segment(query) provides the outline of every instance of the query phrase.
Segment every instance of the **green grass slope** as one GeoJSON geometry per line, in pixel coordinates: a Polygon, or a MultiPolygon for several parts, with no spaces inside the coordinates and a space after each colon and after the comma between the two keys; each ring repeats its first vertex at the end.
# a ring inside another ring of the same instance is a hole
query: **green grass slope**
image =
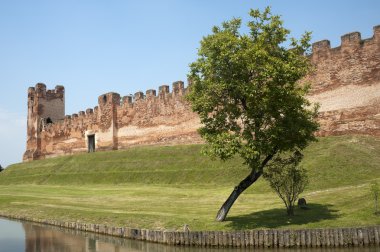
{"type": "Polygon", "coordinates": [[[362,136],[321,137],[318,142],[312,144],[304,151],[305,157],[302,164],[309,172],[310,184],[303,195],[311,205],[308,211],[297,210],[295,216],[291,218],[287,217],[282,203],[262,178],[244,193],[240,197],[231,210],[227,221],[220,223],[214,221],[215,214],[236,184],[247,175],[249,171],[238,158],[224,162],[213,160],[200,154],[201,145],[190,145],[159,147],[137,147],[126,150],[75,155],[17,164],[10,166],[0,174],[0,213],[16,213],[34,217],[107,224],[149,228],[170,228],[179,229],[186,223],[193,230],[269,228],[330,227],[380,224],[380,217],[373,215],[373,202],[369,193],[369,183],[376,180],[380,181],[380,139],[362,136]]]}
{"type": "MultiPolygon", "coordinates": [[[[29,184],[62,185],[109,184],[113,185],[134,183],[153,184],[188,184],[195,185],[210,184],[231,186],[237,183],[248,174],[249,170],[242,164],[242,160],[238,158],[224,162],[217,160],[212,160],[208,157],[200,154],[201,145],[183,145],[179,146],[151,147],[140,147],[117,151],[92,153],[61,157],[12,165],[0,175],[0,184],[29,184]]],[[[305,157],[302,163],[309,171],[311,182],[310,189],[320,189],[346,185],[355,185],[380,177],[380,139],[360,136],[321,137],[318,142],[312,144],[304,151],[305,157]]]]}
{"type": "Polygon", "coordinates": [[[17,164],[11,166],[4,172],[0,178],[0,183],[5,184],[35,184],[68,185],[101,184],[110,185],[136,183],[151,184],[193,184],[226,183],[230,184],[240,180],[232,178],[234,174],[238,173],[243,176],[249,170],[241,165],[241,160],[236,159],[223,163],[219,161],[212,161],[207,157],[200,154],[201,145],[183,145],[181,146],[153,147],[140,147],[117,151],[103,152],[99,152],[54,158],[43,160],[17,164]]]}

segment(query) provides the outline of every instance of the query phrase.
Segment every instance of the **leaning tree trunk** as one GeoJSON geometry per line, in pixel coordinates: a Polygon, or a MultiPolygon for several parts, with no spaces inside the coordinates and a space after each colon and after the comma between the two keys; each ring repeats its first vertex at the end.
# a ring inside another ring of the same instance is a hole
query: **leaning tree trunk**
{"type": "Polygon", "coordinates": [[[261,172],[251,172],[245,179],[240,182],[238,186],[236,186],[228,198],[224,203],[218,212],[216,218],[217,221],[224,221],[230,209],[236,200],[240,195],[243,191],[244,191],[258,179],[262,174],[261,172]]]}
{"type": "Polygon", "coordinates": [[[267,164],[274,154],[270,154],[272,155],[268,155],[257,170],[252,170],[252,172],[236,186],[230,195],[224,203],[218,212],[216,218],[217,221],[224,221],[230,209],[236,200],[240,195],[243,192],[250,186],[262,175],[262,171],[263,167],[267,164]]]}

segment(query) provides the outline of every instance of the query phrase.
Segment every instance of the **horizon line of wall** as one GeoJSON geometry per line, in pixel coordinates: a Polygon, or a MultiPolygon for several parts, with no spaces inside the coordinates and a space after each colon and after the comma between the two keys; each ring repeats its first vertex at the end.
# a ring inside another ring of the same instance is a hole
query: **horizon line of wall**
{"type": "MultiPolygon", "coordinates": [[[[185,93],[190,82],[189,81],[187,86],[185,89],[185,83],[182,81],[176,81],[172,83],[172,92],[170,92],[170,86],[165,84],[158,87],[158,95],[156,89],[150,89],[146,90],[145,94],[141,91],[136,92],[135,94],[131,94],[124,96],[120,96],[120,94],[116,92],[109,92],[98,96],[98,104],[109,96],[116,97],[116,99],[112,99],[114,104],[117,106],[133,106],[134,103],[138,101],[145,100],[146,98],[157,97],[161,99],[168,97],[183,96],[185,93]]],[[[61,85],[56,85],[54,89],[47,89],[46,84],[42,83],[38,83],[33,87],[28,87],[28,95],[34,94],[38,96],[43,97],[49,96],[49,94],[61,94],[63,97],[65,92],[65,87],[61,85]]],[[[69,119],[74,118],[80,116],[93,114],[99,107],[98,105],[93,108],[88,108],[84,111],[79,111],[78,113],[74,113],[70,115],[65,115],[62,119],[69,119]]]]}
{"type": "Polygon", "coordinates": [[[347,48],[351,47],[364,46],[368,43],[379,40],[380,42],[380,25],[377,25],[373,27],[373,36],[368,38],[364,39],[361,38],[361,33],[356,31],[357,32],[353,32],[347,33],[341,36],[341,43],[339,46],[331,48],[331,45],[330,40],[324,39],[326,40],[322,40],[312,43],[312,54],[321,51],[328,51],[326,50],[336,51],[342,48],[347,48]]]}

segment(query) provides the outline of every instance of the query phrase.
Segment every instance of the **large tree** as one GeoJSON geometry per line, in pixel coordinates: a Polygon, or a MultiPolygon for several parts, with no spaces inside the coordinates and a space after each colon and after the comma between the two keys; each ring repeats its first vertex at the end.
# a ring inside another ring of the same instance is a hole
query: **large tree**
{"type": "Polygon", "coordinates": [[[207,141],[206,153],[227,160],[236,154],[240,155],[250,170],[250,174],[236,186],[217,214],[216,220],[224,221],[229,210],[239,195],[256,181],[263,174],[263,170],[275,154],[286,151],[305,148],[309,142],[315,140],[313,133],[317,130],[318,125],[316,121],[317,107],[311,105],[305,97],[308,89],[307,85],[299,83],[300,79],[306,75],[310,69],[310,64],[306,55],[310,49],[310,33],[306,33],[298,40],[292,38],[288,39],[289,31],[283,27],[283,23],[279,15],[272,15],[269,6],[263,11],[251,10],[249,15],[253,18],[248,24],[249,33],[241,33],[241,19],[233,19],[223,23],[221,27],[213,27],[212,34],[203,38],[198,53],[198,59],[190,65],[189,79],[191,83],[188,98],[192,105],[193,110],[199,114],[202,126],[199,130],[200,135],[207,141]]]}

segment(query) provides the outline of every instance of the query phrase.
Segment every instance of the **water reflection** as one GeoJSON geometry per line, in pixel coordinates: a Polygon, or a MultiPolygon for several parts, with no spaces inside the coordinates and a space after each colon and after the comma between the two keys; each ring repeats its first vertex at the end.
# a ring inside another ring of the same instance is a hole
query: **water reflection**
{"type": "Polygon", "coordinates": [[[78,235],[70,234],[47,228],[42,226],[32,224],[24,223],[23,227],[25,231],[25,243],[26,251],[37,252],[42,251],[71,251],[75,252],[90,251],[97,251],[88,247],[87,238],[78,235]]]}
{"type": "Polygon", "coordinates": [[[236,252],[245,251],[272,252],[299,252],[303,251],[312,252],[375,252],[380,251],[378,247],[360,248],[328,249],[324,248],[312,249],[234,249],[231,248],[227,249],[198,248],[190,247],[176,247],[159,244],[145,242],[112,237],[79,231],[66,229],[27,222],[23,223],[12,221],[0,220],[0,252],[5,251],[10,252],[14,251],[41,252],[61,251],[68,252],[101,252],[105,251],[116,252],[168,252],[221,252],[232,251],[236,252]],[[20,234],[14,235],[9,235],[9,230],[18,230],[20,234]],[[7,240],[2,236],[8,233],[7,240]],[[20,247],[20,243],[26,245],[20,247]]]}
{"type": "Polygon", "coordinates": [[[9,220],[0,219],[0,252],[19,251],[25,251],[25,237],[23,228],[21,224],[22,223],[13,222],[7,221],[9,220]]]}

